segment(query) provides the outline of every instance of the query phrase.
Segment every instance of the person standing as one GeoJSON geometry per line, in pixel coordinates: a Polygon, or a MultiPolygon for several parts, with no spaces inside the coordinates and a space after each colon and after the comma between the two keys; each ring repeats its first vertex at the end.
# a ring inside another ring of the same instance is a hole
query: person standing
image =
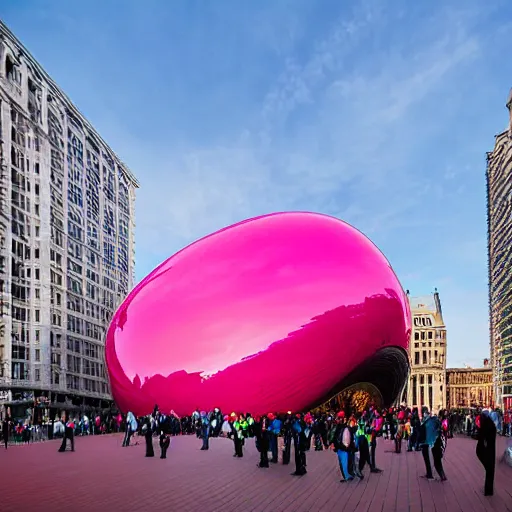
{"type": "Polygon", "coordinates": [[[125,435],[123,441],[122,447],[127,447],[130,445],[130,441],[132,434],[138,430],[138,424],[133,414],[130,410],[127,414],[125,431],[125,435]]]}
{"type": "Polygon", "coordinates": [[[413,408],[410,419],[410,424],[411,434],[409,438],[407,451],[410,452],[414,450],[418,452],[418,437],[421,424],[419,417],[418,410],[417,408],[413,408]]]}
{"type": "Polygon", "coordinates": [[[66,450],[67,440],[70,439],[71,451],[74,452],[74,435],[75,425],[72,419],[68,419],[65,422],[65,430],[61,446],[58,451],[61,452],[65,452],[66,450]]]}
{"type": "Polygon", "coordinates": [[[243,458],[243,434],[239,420],[235,413],[232,413],[229,424],[233,438],[234,446],[234,457],[243,458]]]}
{"type": "Polygon", "coordinates": [[[166,454],[170,444],[172,426],[170,417],[162,414],[159,419],[158,424],[159,434],[159,444],[161,452],[160,459],[166,459],[166,454]]]}
{"type": "Polygon", "coordinates": [[[276,418],[272,412],[267,415],[269,422],[269,432],[270,450],[272,454],[271,463],[278,463],[278,437],[281,432],[282,422],[277,416],[276,418]]]}
{"type": "Polygon", "coordinates": [[[210,422],[209,417],[205,411],[200,412],[200,435],[202,439],[202,445],[201,450],[208,451],[209,449],[210,422]]]}
{"type": "Polygon", "coordinates": [[[339,466],[342,478],[339,482],[346,482],[354,479],[353,475],[349,474],[348,466],[349,458],[350,434],[347,428],[344,410],[337,413],[336,424],[333,435],[333,440],[334,450],[338,458],[339,466]]]}
{"type": "Polygon", "coordinates": [[[356,417],[352,416],[349,420],[347,427],[350,435],[349,450],[349,456],[348,467],[349,473],[363,480],[363,475],[359,471],[359,458],[357,440],[356,434],[358,429],[356,417]]]}
{"type": "Polygon", "coordinates": [[[376,457],[377,437],[381,436],[382,434],[383,418],[379,415],[378,411],[374,411],[374,417],[370,419],[368,428],[370,439],[370,473],[380,473],[383,471],[377,467],[376,462],[376,457]]]}
{"type": "Polygon", "coordinates": [[[367,433],[367,424],[365,416],[363,412],[363,416],[359,419],[356,434],[356,446],[359,452],[358,470],[359,474],[358,473],[359,478],[363,478],[363,471],[366,464],[367,464],[371,467],[369,444],[368,440],[370,436],[367,433]]]}
{"type": "Polygon", "coordinates": [[[283,465],[288,465],[290,461],[291,455],[291,445],[293,436],[292,431],[292,421],[291,412],[289,411],[286,416],[283,423],[282,427],[284,446],[282,459],[283,465]]]}
{"type": "Polygon", "coordinates": [[[401,453],[402,447],[402,441],[404,436],[405,426],[405,415],[404,411],[400,411],[397,416],[392,417],[395,425],[395,453],[401,453]]]}
{"type": "Polygon", "coordinates": [[[497,431],[495,423],[491,418],[488,411],[484,409],[477,420],[477,439],[476,454],[481,463],[484,467],[486,473],[485,479],[484,496],[493,496],[496,452],[496,435],[497,431]]]}
{"type": "Polygon", "coordinates": [[[7,450],[8,446],[9,436],[9,431],[11,427],[12,422],[9,416],[6,416],[2,424],[2,436],[4,445],[6,450],[7,450]]]}
{"type": "Polygon", "coordinates": [[[295,476],[302,476],[307,473],[306,466],[306,454],[305,452],[306,444],[305,425],[300,414],[297,414],[292,424],[292,429],[294,446],[296,471],[292,474],[295,476]]]}
{"type": "Polygon", "coordinates": [[[435,468],[442,481],[447,481],[442,462],[443,453],[445,448],[445,440],[442,434],[442,425],[437,415],[431,415],[427,407],[423,407],[422,412],[422,421],[419,434],[419,444],[421,448],[426,470],[425,477],[430,480],[434,478],[432,472],[429,453],[429,449],[431,449],[435,468]]]}
{"type": "Polygon", "coordinates": [[[145,457],[154,457],[154,452],[152,440],[152,425],[151,416],[146,416],[142,429],[145,439],[146,448],[146,452],[145,457]]]}
{"type": "Polygon", "coordinates": [[[260,461],[258,465],[259,468],[269,468],[268,452],[270,447],[269,430],[269,422],[267,416],[262,416],[255,426],[256,427],[255,431],[257,442],[257,446],[259,450],[260,454],[260,461]]]}

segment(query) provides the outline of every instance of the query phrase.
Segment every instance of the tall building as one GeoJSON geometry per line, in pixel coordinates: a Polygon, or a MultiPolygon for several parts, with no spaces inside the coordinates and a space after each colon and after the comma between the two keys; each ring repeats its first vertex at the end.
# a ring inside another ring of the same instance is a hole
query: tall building
{"type": "Polygon", "coordinates": [[[101,408],[110,397],[103,352],[105,330],[116,307],[132,287],[134,278],[134,204],[137,181],[90,124],[4,24],[0,23],[0,186],[1,190],[0,241],[0,312],[0,406],[9,405],[13,414],[37,406],[70,409],[88,406],[101,408]]]}
{"type": "Polygon", "coordinates": [[[447,402],[447,409],[460,408],[470,408],[494,406],[493,391],[492,369],[487,358],[484,362],[483,367],[477,368],[465,367],[467,368],[448,368],[446,372],[447,402]]]}
{"type": "Polygon", "coordinates": [[[412,407],[426,406],[435,411],[446,408],[446,327],[443,319],[442,310],[439,294],[437,290],[432,295],[417,297],[409,297],[413,324],[410,345],[410,358],[411,370],[408,384],[404,393],[404,397],[407,404],[412,407]]]}
{"type": "MultiPolygon", "coordinates": [[[[511,141],[512,131],[512,123],[510,120],[508,129],[496,136],[494,151],[487,154],[487,169],[486,173],[487,185],[488,256],[489,290],[490,330],[490,349],[496,405],[503,407],[512,408],[512,145],[511,141]]],[[[506,104],[510,114],[509,119],[512,120],[512,91],[506,104]]]]}

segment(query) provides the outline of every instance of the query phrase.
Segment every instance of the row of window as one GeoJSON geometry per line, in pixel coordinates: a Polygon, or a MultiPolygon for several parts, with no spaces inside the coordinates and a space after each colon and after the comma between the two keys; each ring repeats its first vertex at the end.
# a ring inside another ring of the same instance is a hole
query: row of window
{"type": "MultiPolygon", "coordinates": [[[[97,393],[108,394],[109,392],[108,384],[104,381],[99,381],[94,379],[82,377],[75,375],[66,374],[66,387],[70,390],[84,391],[97,393]]],[[[30,368],[27,363],[19,362],[13,362],[11,368],[11,375],[13,379],[20,380],[30,380],[30,368]]],[[[51,372],[52,385],[60,385],[60,372],[55,370],[51,372]]],[[[34,368],[34,379],[37,383],[41,381],[41,368],[34,368]]],[[[0,367],[0,377],[4,377],[3,372],[3,367],[0,367]]]]}
{"type": "MultiPolygon", "coordinates": [[[[414,331],[414,339],[415,341],[424,340],[433,340],[435,337],[435,331],[414,331]]],[[[443,332],[439,333],[438,339],[441,339],[442,337],[443,332]]]]}
{"type": "Polygon", "coordinates": [[[413,356],[414,365],[421,365],[444,364],[444,353],[440,352],[437,350],[431,351],[433,350],[425,350],[421,351],[415,350],[413,356]]]}
{"type": "MultiPolygon", "coordinates": [[[[439,404],[433,404],[433,376],[428,374],[427,381],[427,386],[426,384],[424,375],[419,375],[419,384],[418,381],[418,376],[413,375],[411,381],[412,379],[411,394],[411,405],[417,406],[421,406],[425,405],[431,409],[439,404]],[[425,395],[425,388],[427,392],[425,395]]],[[[443,389],[443,385],[440,385],[440,391],[442,395],[443,389]]]]}
{"type": "Polygon", "coordinates": [[[102,340],[103,334],[103,327],[96,324],[68,314],[67,317],[67,330],[75,333],[85,335],[98,341],[102,340]]]}

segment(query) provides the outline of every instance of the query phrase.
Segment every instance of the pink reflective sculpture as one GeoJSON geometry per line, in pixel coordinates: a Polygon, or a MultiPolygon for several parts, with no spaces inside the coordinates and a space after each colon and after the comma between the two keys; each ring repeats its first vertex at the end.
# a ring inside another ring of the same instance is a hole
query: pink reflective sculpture
{"type": "Polygon", "coordinates": [[[315,213],[290,212],[271,214],[247,220],[219,231],[195,242],[168,259],[137,285],[114,315],[106,337],[106,359],[114,399],[123,412],[130,410],[138,415],[148,414],[157,403],[161,410],[187,415],[197,408],[204,410],[220,407],[224,412],[247,411],[258,414],[274,411],[302,410],[318,404],[355,382],[372,382],[380,389],[387,402],[394,400],[405,382],[408,366],[406,353],[409,341],[411,325],[408,300],[388,261],[373,243],[353,227],[335,218],[315,213]]]}

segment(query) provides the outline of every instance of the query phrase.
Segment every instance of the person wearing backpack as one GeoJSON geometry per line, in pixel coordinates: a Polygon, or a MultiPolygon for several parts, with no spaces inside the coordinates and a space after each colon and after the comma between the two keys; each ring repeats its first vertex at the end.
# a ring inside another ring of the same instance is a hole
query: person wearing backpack
{"type": "Polygon", "coordinates": [[[267,417],[269,421],[269,432],[270,450],[272,454],[271,463],[278,463],[278,436],[280,435],[281,431],[282,424],[281,420],[272,413],[268,413],[267,417]]]}
{"type": "Polygon", "coordinates": [[[366,413],[365,411],[359,420],[357,425],[356,438],[356,446],[359,452],[359,460],[357,465],[358,473],[359,478],[363,479],[363,471],[366,464],[371,467],[371,463],[368,437],[367,432],[367,422],[366,413]]]}
{"type": "Polygon", "coordinates": [[[435,468],[442,481],[447,480],[442,463],[442,459],[445,446],[444,439],[442,435],[442,425],[437,415],[431,415],[427,407],[422,407],[422,420],[420,428],[418,441],[421,448],[426,470],[425,478],[430,480],[434,478],[432,472],[429,453],[429,449],[431,449],[435,468]]]}
{"type": "Polygon", "coordinates": [[[349,453],[351,446],[351,436],[350,431],[347,427],[344,410],[337,413],[336,426],[333,435],[333,442],[334,450],[337,455],[342,478],[339,482],[345,482],[353,480],[354,476],[349,473],[348,464],[349,466],[349,453]]]}

